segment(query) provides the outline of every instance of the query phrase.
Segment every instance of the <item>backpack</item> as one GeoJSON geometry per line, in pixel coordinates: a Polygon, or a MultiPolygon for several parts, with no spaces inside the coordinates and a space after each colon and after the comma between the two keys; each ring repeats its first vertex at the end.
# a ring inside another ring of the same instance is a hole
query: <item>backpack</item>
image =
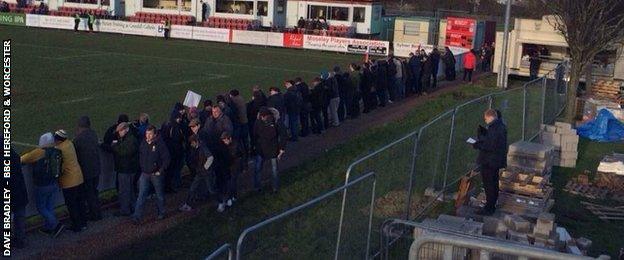
{"type": "Polygon", "coordinates": [[[50,147],[48,148],[44,148],[44,157],[37,161],[34,166],[33,171],[33,177],[34,181],[37,186],[46,186],[51,184],[57,181],[62,172],[62,151],[56,148],[50,147]]]}

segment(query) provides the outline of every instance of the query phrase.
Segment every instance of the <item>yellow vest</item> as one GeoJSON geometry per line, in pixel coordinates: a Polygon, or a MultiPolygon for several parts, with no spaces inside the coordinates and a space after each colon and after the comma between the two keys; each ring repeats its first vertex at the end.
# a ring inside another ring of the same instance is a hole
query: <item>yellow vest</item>
{"type": "MultiPolygon", "coordinates": [[[[55,147],[61,151],[62,155],[62,173],[59,179],[59,186],[64,189],[78,186],[84,182],[83,175],[80,166],[78,162],[74,145],[69,139],[55,146],[55,147]]],[[[31,164],[36,162],[45,156],[45,152],[42,148],[37,148],[21,156],[21,160],[22,164],[31,164]]]]}

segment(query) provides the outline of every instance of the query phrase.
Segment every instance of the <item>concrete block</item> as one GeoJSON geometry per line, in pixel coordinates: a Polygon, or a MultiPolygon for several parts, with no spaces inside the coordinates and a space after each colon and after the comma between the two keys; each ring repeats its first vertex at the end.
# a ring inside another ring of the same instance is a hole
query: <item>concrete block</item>
{"type": "Polygon", "coordinates": [[[579,249],[583,250],[587,250],[591,247],[592,243],[592,241],[586,238],[582,237],[581,237],[577,239],[576,240],[576,244],[579,249]]]}
{"type": "Polygon", "coordinates": [[[576,142],[562,142],[561,144],[560,151],[578,151],[578,141],[576,142]]]}
{"type": "Polygon", "coordinates": [[[562,122],[555,122],[554,126],[557,127],[557,131],[563,131],[572,129],[572,125],[568,123],[562,122]]]}
{"type": "Polygon", "coordinates": [[[570,160],[568,160],[562,159],[559,165],[560,167],[569,168],[575,168],[576,166],[576,159],[570,160]]]}
{"type": "Polygon", "coordinates": [[[531,229],[531,223],[527,220],[517,215],[505,215],[504,220],[505,224],[513,231],[523,233],[529,233],[531,229]]]}
{"type": "Polygon", "coordinates": [[[529,242],[527,234],[518,232],[511,230],[509,230],[508,233],[509,240],[529,244],[529,242]]]}
{"type": "Polygon", "coordinates": [[[559,134],[547,132],[542,132],[540,136],[541,142],[542,144],[546,144],[551,145],[557,147],[557,146],[561,146],[561,137],[559,134]]]}
{"type": "Polygon", "coordinates": [[[542,124],[541,126],[541,130],[545,132],[554,133],[556,133],[557,127],[553,125],[548,125],[542,124]]]}
{"type": "Polygon", "coordinates": [[[555,228],[554,221],[555,215],[551,213],[540,213],[537,220],[536,224],[533,230],[533,234],[537,237],[550,238],[552,233],[555,228]]]}
{"type": "Polygon", "coordinates": [[[489,216],[485,216],[483,219],[483,231],[482,231],[484,235],[492,236],[496,236],[498,226],[500,221],[498,218],[489,216]]]}
{"type": "Polygon", "coordinates": [[[508,155],[511,156],[523,156],[538,159],[545,159],[550,156],[554,149],[552,146],[535,143],[528,142],[524,141],[520,141],[514,143],[509,146],[508,155]]]}
{"type": "Polygon", "coordinates": [[[578,152],[576,151],[562,151],[560,157],[563,160],[576,160],[578,157],[578,152]]]}

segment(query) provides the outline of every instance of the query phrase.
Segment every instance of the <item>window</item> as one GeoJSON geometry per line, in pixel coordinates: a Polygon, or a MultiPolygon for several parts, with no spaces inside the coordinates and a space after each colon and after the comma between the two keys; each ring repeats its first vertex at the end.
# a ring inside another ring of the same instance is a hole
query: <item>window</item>
{"type": "Polygon", "coordinates": [[[253,1],[230,0],[217,0],[216,7],[216,12],[221,13],[244,14],[253,15],[253,1]]]}
{"type": "Polygon", "coordinates": [[[169,9],[177,10],[178,8],[178,1],[176,0],[144,0],[143,3],[143,7],[148,8],[169,9]]]}
{"type": "Polygon", "coordinates": [[[331,6],[333,7],[329,7],[329,13],[331,15],[327,18],[330,20],[344,21],[348,21],[349,17],[349,8],[347,7],[337,7],[331,6]]]}
{"type": "Polygon", "coordinates": [[[268,2],[266,1],[258,1],[257,10],[257,15],[260,16],[267,16],[268,14],[268,10],[269,10],[268,6],[268,2]]]}
{"type": "Polygon", "coordinates": [[[97,0],[67,0],[64,2],[76,3],[93,4],[98,4],[97,0]]]}
{"type": "Polygon", "coordinates": [[[356,22],[360,23],[364,23],[365,21],[366,12],[364,7],[354,7],[353,21],[356,22]]]}
{"type": "Polygon", "coordinates": [[[404,35],[419,36],[420,34],[420,27],[421,23],[419,22],[404,22],[404,35]]]}
{"type": "Polygon", "coordinates": [[[308,18],[310,19],[325,18],[326,16],[328,7],[326,6],[318,6],[313,5],[309,6],[309,13],[308,18]]]}
{"type": "Polygon", "coordinates": [[[182,0],[181,10],[184,11],[191,11],[192,0],[182,0]]]}

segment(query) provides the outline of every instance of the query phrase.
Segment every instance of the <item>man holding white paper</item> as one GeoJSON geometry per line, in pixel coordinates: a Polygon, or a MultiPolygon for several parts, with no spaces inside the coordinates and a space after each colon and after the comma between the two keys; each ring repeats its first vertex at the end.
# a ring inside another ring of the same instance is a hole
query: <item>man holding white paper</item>
{"type": "Polygon", "coordinates": [[[487,123],[486,127],[479,125],[477,139],[470,138],[466,141],[472,144],[475,149],[479,150],[477,162],[480,168],[483,185],[486,196],[486,205],[477,213],[481,215],[491,215],[495,212],[499,189],[499,173],[500,169],[506,167],[506,159],[508,147],[507,142],[507,131],[506,127],[502,122],[498,115],[497,111],[493,109],[487,109],[484,114],[484,121],[487,123]]]}

